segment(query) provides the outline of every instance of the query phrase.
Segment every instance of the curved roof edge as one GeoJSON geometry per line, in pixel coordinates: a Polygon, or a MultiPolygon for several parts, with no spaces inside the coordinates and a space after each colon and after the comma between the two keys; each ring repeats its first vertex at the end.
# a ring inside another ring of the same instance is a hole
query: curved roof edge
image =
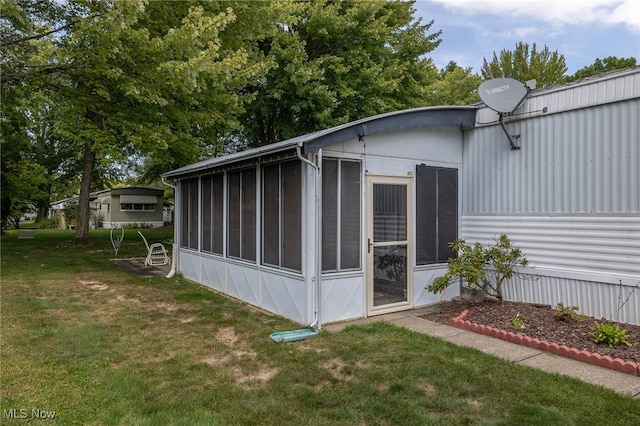
{"type": "Polygon", "coordinates": [[[228,164],[244,160],[291,149],[297,146],[301,146],[303,154],[311,153],[330,145],[355,138],[396,130],[424,127],[448,127],[471,128],[475,125],[475,113],[479,106],[439,106],[437,107],[425,107],[398,111],[377,115],[348,123],[328,129],[300,136],[280,142],[240,152],[206,160],[196,163],[162,174],[163,177],[174,177],[228,164]]]}

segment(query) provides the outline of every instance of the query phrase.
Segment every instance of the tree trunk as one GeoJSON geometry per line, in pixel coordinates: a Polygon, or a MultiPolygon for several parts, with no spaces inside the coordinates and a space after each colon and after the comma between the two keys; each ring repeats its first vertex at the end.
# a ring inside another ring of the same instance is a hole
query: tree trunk
{"type": "Polygon", "coordinates": [[[49,206],[47,202],[43,200],[39,200],[36,204],[37,204],[37,211],[36,222],[39,222],[44,219],[48,218],[49,208],[49,206]]]}
{"type": "Polygon", "coordinates": [[[83,168],[78,205],[78,211],[75,238],[78,239],[86,239],[89,235],[89,225],[90,207],[89,200],[92,176],[95,165],[96,155],[93,149],[94,141],[89,140],[85,142],[83,157],[83,168]]]}

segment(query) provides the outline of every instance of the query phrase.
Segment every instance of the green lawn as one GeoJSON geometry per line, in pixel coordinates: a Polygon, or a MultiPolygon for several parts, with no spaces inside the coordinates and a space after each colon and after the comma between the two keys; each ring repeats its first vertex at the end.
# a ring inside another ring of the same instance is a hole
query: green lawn
{"type": "MultiPolygon", "coordinates": [[[[301,326],[214,293],[182,278],[138,278],[108,262],[114,254],[106,231],[92,231],[90,243],[76,244],[72,231],[35,230],[35,239],[19,240],[13,230],[2,236],[0,424],[37,424],[218,425],[254,424],[267,425],[426,425],[431,424],[598,425],[640,425],[640,401],[562,376],[544,373],[384,323],[348,328],[338,334],[324,331],[317,337],[294,343],[275,344],[268,334],[301,326]],[[53,421],[33,418],[38,413],[56,412],[53,421]]],[[[118,257],[144,256],[145,248],[135,230],[128,231],[118,257]]],[[[171,240],[170,230],[144,230],[150,242],[171,240]]]]}

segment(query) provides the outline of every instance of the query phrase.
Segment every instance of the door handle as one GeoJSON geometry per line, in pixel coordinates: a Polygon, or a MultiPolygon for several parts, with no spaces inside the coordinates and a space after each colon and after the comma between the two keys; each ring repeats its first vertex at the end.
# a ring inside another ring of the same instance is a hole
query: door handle
{"type": "Polygon", "coordinates": [[[371,251],[371,249],[372,243],[370,238],[368,238],[368,253],[372,252],[371,251]]]}

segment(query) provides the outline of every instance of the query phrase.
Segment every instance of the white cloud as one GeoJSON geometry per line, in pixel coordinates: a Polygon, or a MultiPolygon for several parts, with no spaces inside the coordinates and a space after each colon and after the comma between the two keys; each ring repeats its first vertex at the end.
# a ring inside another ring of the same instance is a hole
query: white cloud
{"type": "Polygon", "coordinates": [[[533,36],[541,33],[541,29],[540,28],[532,27],[514,27],[512,31],[515,36],[520,39],[526,39],[531,37],[529,36],[533,36]]]}
{"type": "Polygon", "coordinates": [[[635,33],[640,33],[640,2],[633,0],[516,0],[431,0],[435,3],[439,3],[450,10],[467,15],[474,15],[480,13],[501,16],[506,20],[512,17],[528,17],[550,23],[556,27],[567,25],[593,24],[616,25],[623,24],[635,33]]]}

